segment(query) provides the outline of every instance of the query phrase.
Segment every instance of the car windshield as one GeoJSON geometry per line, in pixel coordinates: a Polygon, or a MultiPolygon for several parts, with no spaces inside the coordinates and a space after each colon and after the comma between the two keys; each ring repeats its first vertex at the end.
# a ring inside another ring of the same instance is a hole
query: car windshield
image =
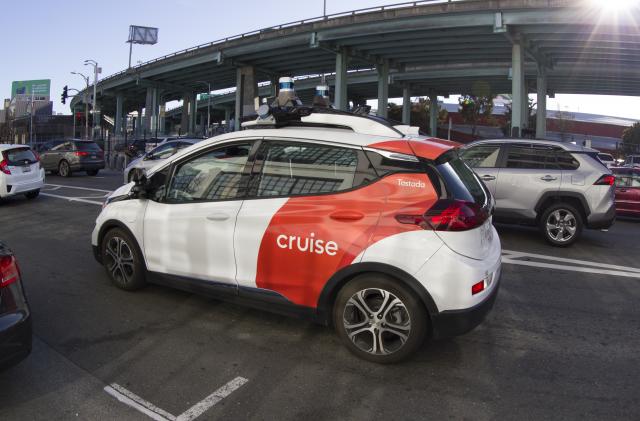
{"type": "Polygon", "coordinates": [[[612,161],[614,160],[612,156],[608,154],[598,154],[598,156],[601,160],[606,161],[612,161]]]}
{"type": "Polygon", "coordinates": [[[3,153],[9,165],[23,165],[26,163],[34,163],[38,161],[34,153],[28,148],[17,148],[7,150],[3,153]]]}
{"type": "Polygon", "coordinates": [[[101,151],[100,147],[95,143],[91,142],[75,142],[75,147],[76,145],[77,150],[84,151],[101,151]]]}

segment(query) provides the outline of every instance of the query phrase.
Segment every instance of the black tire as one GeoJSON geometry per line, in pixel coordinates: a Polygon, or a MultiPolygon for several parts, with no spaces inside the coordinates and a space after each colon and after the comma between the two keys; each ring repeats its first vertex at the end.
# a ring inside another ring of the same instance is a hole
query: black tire
{"type": "Polygon", "coordinates": [[[383,364],[397,363],[409,357],[421,347],[427,335],[429,323],[428,314],[421,300],[407,287],[400,282],[380,274],[371,273],[357,276],[346,284],[339,292],[333,307],[333,318],[335,330],[344,344],[353,354],[367,361],[383,364]],[[382,291],[389,295],[386,302],[382,291]],[[371,310],[373,314],[365,314],[365,310],[371,310]],[[401,302],[393,304],[396,298],[401,302]],[[368,306],[363,306],[363,301],[368,306]]]}
{"type": "Polygon", "coordinates": [[[574,243],[581,236],[584,224],[581,213],[573,206],[567,203],[561,202],[549,206],[543,213],[539,222],[539,228],[546,241],[552,245],[558,247],[566,247],[574,243]]]}
{"type": "Polygon", "coordinates": [[[71,177],[72,173],[69,163],[65,160],[61,160],[58,166],[58,174],[63,177],[71,177]]]}
{"type": "Polygon", "coordinates": [[[40,189],[36,190],[25,193],[25,197],[30,200],[33,199],[37,198],[39,196],[40,190],[38,190],[40,189]]]}
{"type": "Polygon", "coordinates": [[[133,181],[133,178],[137,170],[135,168],[131,170],[128,175],[128,181],[129,183],[133,181]]]}
{"type": "Polygon", "coordinates": [[[86,172],[88,176],[97,176],[97,175],[99,172],[99,170],[95,169],[97,170],[87,170],[86,172]]]}
{"type": "Polygon", "coordinates": [[[106,233],[101,244],[102,261],[108,276],[115,285],[120,288],[126,290],[131,291],[139,289],[146,285],[145,275],[146,271],[142,254],[136,242],[129,233],[120,228],[113,228],[106,233]],[[117,255],[121,256],[118,262],[117,255]]]}

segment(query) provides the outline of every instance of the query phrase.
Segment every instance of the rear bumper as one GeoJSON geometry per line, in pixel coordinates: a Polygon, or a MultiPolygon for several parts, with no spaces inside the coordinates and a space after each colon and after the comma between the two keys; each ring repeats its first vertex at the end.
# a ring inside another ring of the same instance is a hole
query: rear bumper
{"type": "Polygon", "coordinates": [[[3,183],[0,184],[0,197],[4,197],[27,193],[28,192],[38,190],[44,187],[44,170],[40,170],[42,175],[37,179],[26,182],[6,185],[3,183]]]}
{"type": "Polygon", "coordinates": [[[0,370],[5,369],[16,364],[24,359],[30,354],[32,346],[32,326],[31,317],[28,312],[19,311],[13,313],[3,314],[0,318],[0,370]]]}
{"type": "Polygon", "coordinates": [[[484,321],[487,315],[492,309],[498,294],[500,283],[501,271],[500,275],[496,278],[494,286],[490,293],[483,301],[471,308],[462,310],[454,310],[444,311],[432,317],[433,331],[433,337],[438,339],[458,336],[466,333],[472,330],[484,321]]]}
{"type": "Polygon", "coordinates": [[[616,216],[616,211],[615,206],[611,206],[606,213],[595,214],[591,214],[588,218],[587,223],[587,228],[594,229],[606,229],[610,227],[614,224],[616,216]]]}
{"type": "Polygon", "coordinates": [[[105,163],[106,162],[103,161],[99,162],[91,162],[81,163],[71,164],[70,167],[72,171],[78,171],[97,170],[104,169],[105,167],[105,163]]]}

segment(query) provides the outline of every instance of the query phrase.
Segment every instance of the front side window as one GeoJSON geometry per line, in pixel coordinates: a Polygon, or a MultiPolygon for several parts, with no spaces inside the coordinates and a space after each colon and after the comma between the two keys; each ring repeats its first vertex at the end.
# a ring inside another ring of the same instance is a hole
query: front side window
{"type": "Polygon", "coordinates": [[[493,168],[497,167],[497,162],[500,150],[500,145],[481,145],[467,149],[461,152],[461,156],[466,163],[472,168],[493,168]]]}
{"type": "Polygon", "coordinates": [[[167,194],[167,202],[174,203],[185,203],[209,201],[240,199],[244,194],[243,184],[247,177],[243,174],[252,144],[245,144],[236,144],[217,148],[195,157],[178,165],[171,180],[167,194]]]}
{"type": "Polygon", "coordinates": [[[372,181],[375,176],[368,160],[361,151],[355,149],[307,143],[266,143],[260,149],[257,160],[261,162],[260,175],[251,179],[250,195],[260,197],[272,197],[306,195],[313,195],[338,192],[350,189],[372,181]]]}

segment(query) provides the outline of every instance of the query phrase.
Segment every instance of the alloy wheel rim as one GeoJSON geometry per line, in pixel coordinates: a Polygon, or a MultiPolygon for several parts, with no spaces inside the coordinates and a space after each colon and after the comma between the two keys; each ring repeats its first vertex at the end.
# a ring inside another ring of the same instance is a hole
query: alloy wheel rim
{"type": "Polygon", "coordinates": [[[135,271],[133,254],[129,246],[124,239],[117,237],[112,237],[108,242],[105,249],[107,259],[106,263],[107,269],[114,280],[126,284],[131,282],[135,271]]]}
{"type": "Polygon", "coordinates": [[[554,240],[560,242],[567,242],[573,238],[577,229],[577,221],[575,215],[571,212],[565,209],[558,209],[550,214],[546,222],[546,229],[549,236],[554,240]]]}
{"type": "Polygon", "coordinates": [[[374,288],[357,291],[346,303],[343,313],[343,325],[348,337],[357,348],[372,355],[387,355],[392,354],[400,350],[408,340],[411,330],[411,322],[409,313],[404,303],[394,294],[386,290],[374,288]]]}
{"type": "Polygon", "coordinates": [[[68,171],[68,167],[66,163],[64,162],[62,162],[60,166],[60,175],[65,176],[67,175],[68,171]]]}

